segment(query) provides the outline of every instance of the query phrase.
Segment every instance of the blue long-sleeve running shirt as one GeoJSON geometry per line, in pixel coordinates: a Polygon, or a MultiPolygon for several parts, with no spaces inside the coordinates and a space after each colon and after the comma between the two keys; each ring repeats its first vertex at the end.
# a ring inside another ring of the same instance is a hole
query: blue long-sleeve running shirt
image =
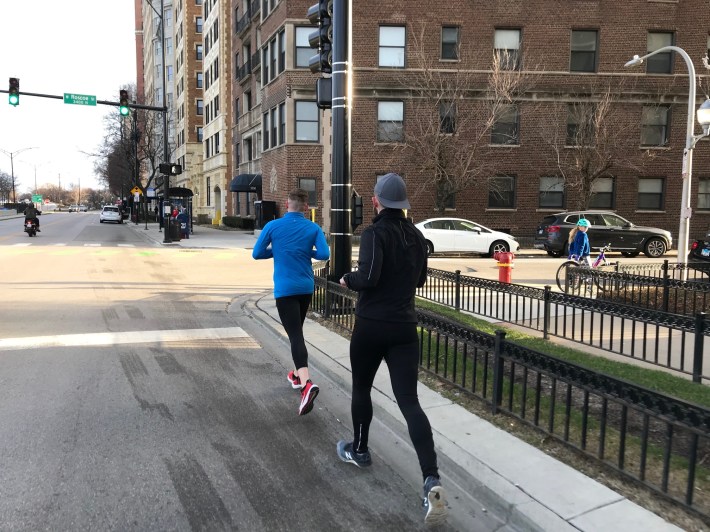
{"type": "Polygon", "coordinates": [[[311,294],[314,290],[314,285],[312,265],[312,258],[319,260],[326,260],[330,258],[330,251],[324,235],[320,227],[306,218],[302,212],[287,212],[282,218],[270,221],[266,224],[255,245],[252,255],[254,259],[274,259],[274,298],[294,295],[311,294]]]}

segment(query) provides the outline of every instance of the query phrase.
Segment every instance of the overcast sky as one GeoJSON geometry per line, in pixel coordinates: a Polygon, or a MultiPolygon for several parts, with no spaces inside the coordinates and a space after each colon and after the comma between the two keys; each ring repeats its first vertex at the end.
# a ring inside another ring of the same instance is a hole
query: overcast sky
{"type": "MultiPolygon", "coordinates": [[[[23,96],[22,91],[62,96],[65,92],[96,96],[98,100],[118,101],[120,87],[136,81],[134,4],[132,0],[75,0],[68,2],[53,0],[3,1],[0,19],[0,80],[3,90],[8,90],[8,77],[20,77],[20,105],[14,108],[7,103],[7,93],[0,94],[0,149],[11,153],[30,147],[38,147],[13,156],[18,193],[33,191],[35,183],[35,166],[37,185],[52,183],[68,187],[71,182],[85,187],[100,188],[94,173],[94,160],[81,152],[95,153],[104,136],[104,115],[118,112],[117,108],[103,105],[85,106],[64,104],[62,100],[23,96]]],[[[0,170],[10,173],[10,157],[0,151],[0,170]]]]}

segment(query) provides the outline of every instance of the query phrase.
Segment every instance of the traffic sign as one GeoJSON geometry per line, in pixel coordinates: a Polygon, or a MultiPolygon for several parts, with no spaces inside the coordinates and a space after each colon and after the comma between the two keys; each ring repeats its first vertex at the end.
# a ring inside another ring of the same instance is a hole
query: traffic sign
{"type": "Polygon", "coordinates": [[[64,93],[64,104],[71,104],[84,105],[97,106],[96,100],[96,96],[92,95],[73,94],[69,93],[64,93]]]}
{"type": "Polygon", "coordinates": [[[142,190],[139,187],[135,186],[135,187],[131,189],[131,193],[135,195],[138,194],[138,195],[142,194],[142,190]]]}
{"type": "Polygon", "coordinates": [[[35,203],[41,203],[43,199],[42,195],[40,194],[33,194],[32,197],[32,202],[35,203]]]}

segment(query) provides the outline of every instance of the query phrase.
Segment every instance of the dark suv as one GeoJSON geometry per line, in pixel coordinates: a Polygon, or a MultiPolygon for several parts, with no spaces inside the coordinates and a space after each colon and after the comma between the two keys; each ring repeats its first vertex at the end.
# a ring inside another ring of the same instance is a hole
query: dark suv
{"type": "Polygon", "coordinates": [[[647,257],[659,257],[666,253],[672,246],[672,237],[670,232],[662,229],[656,228],[637,226],[620,216],[610,211],[576,211],[574,212],[565,212],[546,216],[537,228],[534,245],[538,249],[544,249],[551,255],[557,257],[568,254],[568,234],[581,217],[587,219],[591,225],[588,233],[591,249],[598,249],[610,243],[612,251],[618,251],[629,257],[634,257],[643,251],[647,257]]]}

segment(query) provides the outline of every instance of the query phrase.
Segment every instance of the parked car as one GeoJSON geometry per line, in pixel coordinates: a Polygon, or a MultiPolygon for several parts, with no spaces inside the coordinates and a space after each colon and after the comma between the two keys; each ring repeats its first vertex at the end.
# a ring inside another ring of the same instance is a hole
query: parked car
{"type": "Polygon", "coordinates": [[[123,220],[118,206],[112,205],[106,205],[105,207],[104,205],[100,214],[100,223],[109,222],[113,222],[117,223],[122,224],[123,220]]]}
{"type": "Polygon", "coordinates": [[[68,212],[77,212],[79,211],[79,207],[77,204],[73,204],[69,206],[68,212]]]}
{"type": "Polygon", "coordinates": [[[598,249],[610,243],[612,251],[619,251],[625,256],[634,257],[643,252],[646,256],[654,258],[664,255],[672,246],[672,237],[670,232],[659,228],[637,226],[619,215],[609,211],[586,211],[563,212],[546,216],[537,228],[534,244],[536,249],[545,249],[549,255],[557,257],[569,254],[568,238],[569,234],[580,218],[586,218],[591,224],[588,234],[591,248],[598,249]]]}
{"type": "Polygon", "coordinates": [[[688,256],[688,263],[693,264],[703,270],[710,269],[710,232],[709,230],[704,239],[695,240],[690,246],[688,256]],[[707,266],[701,264],[706,262],[707,266]]]}
{"type": "Polygon", "coordinates": [[[88,206],[82,204],[78,206],[78,212],[88,212],[88,206]]]}
{"type": "Polygon", "coordinates": [[[423,234],[426,240],[428,255],[437,252],[469,252],[490,255],[496,252],[519,251],[519,244],[515,238],[509,234],[493,230],[469,220],[457,218],[434,218],[421,221],[415,225],[423,234]]]}

